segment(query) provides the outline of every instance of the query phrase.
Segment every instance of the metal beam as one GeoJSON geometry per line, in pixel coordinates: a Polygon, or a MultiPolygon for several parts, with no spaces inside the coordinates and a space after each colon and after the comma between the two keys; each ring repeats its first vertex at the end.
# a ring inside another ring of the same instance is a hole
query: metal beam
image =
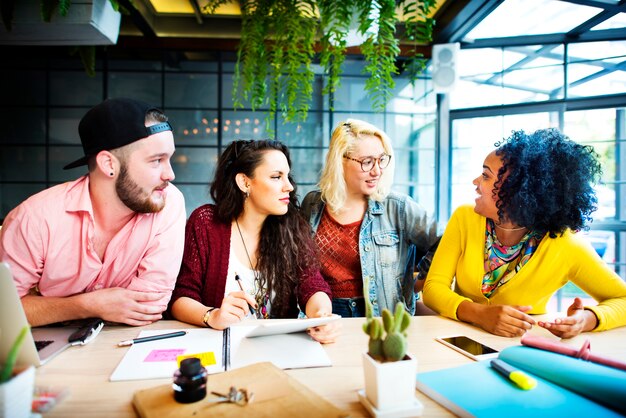
{"type": "Polygon", "coordinates": [[[193,8],[197,23],[201,25],[203,24],[203,16],[198,3],[197,0],[188,0],[192,7],[193,8]]]}
{"type": "MultiPolygon", "coordinates": [[[[132,4],[130,0],[119,0],[118,3],[128,11],[131,19],[133,23],[146,38],[153,39],[157,37],[157,35],[150,22],[144,16],[152,13],[146,9],[143,10],[143,14],[134,4],[141,4],[141,2],[133,2],[132,4]]],[[[146,7],[142,5],[144,8],[146,7]]]]}
{"type": "Polygon", "coordinates": [[[583,33],[588,32],[592,28],[618,14],[618,12],[614,12],[605,10],[593,17],[584,22],[577,27],[567,32],[566,36],[571,37],[576,37],[583,33]]]}
{"type": "Polygon", "coordinates": [[[465,35],[468,32],[500,5],[505,0],[449,0],[444,3],[434,16],[436,23],[433,38],[433,44],[457,42],[461,40],[465,35]]]}
{"type": "Polygon", "coordinates": [[[494,47],[524,46],[531,45],[560,44],[590,42],[620,40],[626,40],[626,31],[622,28],[611,29],[591,31],[581,34],[575,38],[570,37],[566,34],[560,33],[554,34],[532,35],[509,37],[477,39],[470,41],[461,42],[461,49],[468,49],[494,47]]]}

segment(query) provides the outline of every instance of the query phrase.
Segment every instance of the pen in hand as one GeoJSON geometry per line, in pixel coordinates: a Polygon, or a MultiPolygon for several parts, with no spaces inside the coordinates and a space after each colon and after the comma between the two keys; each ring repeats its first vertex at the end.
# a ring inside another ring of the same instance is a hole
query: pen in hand
{"type": "MultiPolygon", "coordinates": [[[[241,280],[237,273],[235,273],[235,279],[239,286],[240,290],[245,292],[241,283],[241,280]]],[[[252,315],[256,317],[256,312],[255,310],[249,302],[248,301],[248,306],[250,311],[252,315]]]]}
{"type": "Polygon", "coordinates": [[[507,363],[499,359],[493,359],[490,363],[491,367],[504,376],[516,384],[520,388],[524,390],[530,390],[537,386],[537,381],[525,373],[515,369],[507,363]]]}
{"type": "Polygon", "coordinates": [[[163,339],[171,338],[186,335],[188,331],[177,331],[171,333],[161,334],[150,336],[137,338],[129,340],[122,341],[118,343],[118,347],[129,346],[138,343],[153,341],[163,339]]]}

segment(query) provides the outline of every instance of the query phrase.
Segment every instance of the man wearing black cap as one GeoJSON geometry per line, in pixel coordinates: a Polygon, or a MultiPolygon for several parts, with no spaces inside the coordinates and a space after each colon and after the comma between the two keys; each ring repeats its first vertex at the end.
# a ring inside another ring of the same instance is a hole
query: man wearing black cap
{"type": "Polygon", "coordinates": [[[175,177],[169,161],[175,150],[172,128],[161,111],[145,103],[130,99],[109,99],[89,110],[79,123],[79,132],[85,156],[67,165],[65,169],[87,165],[89,172],[77,180],[52,187],[29,198],[7,215],[0,236],[0,260],[9,263],[30,324],[35,326],[75,319],[94,317],[131,325],[144,325],[160,319],[170,298],[180,266],[184,243],[185,208],[182,193],[170,183],[175,177]]]}

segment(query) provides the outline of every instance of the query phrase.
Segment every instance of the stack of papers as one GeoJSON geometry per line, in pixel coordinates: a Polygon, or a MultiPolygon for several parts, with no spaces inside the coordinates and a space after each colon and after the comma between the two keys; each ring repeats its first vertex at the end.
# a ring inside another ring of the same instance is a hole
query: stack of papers
{"type": "MultiPolygon", "coordinates": [[[[332,365],[330,359],[321,344],[304,332],[309,327],[321,325],[340,318],[337,316],[319,318],[261,321],[247,321],[230,328],[229,337],[224,337],[228,332],[203,328],[189,329],[186,335],[179,337],[157,340],[132,345],[111,376],[110,381],[171,378],[179,366],[179,360],[191,356],[199,357],[209,374],[225,372],[225,358],[223,350],[228,347],[230,358],[230,369],[235,369],[259,362],[271,362],[277,367],[283,369],[315,367],[327,367],[332,365]],[[229,338],[229,344],[225,344],[224,338],[229,338]]],[[[137,337],[143,337],[177,331],[178,330],[143,330],[137,337]]]]}

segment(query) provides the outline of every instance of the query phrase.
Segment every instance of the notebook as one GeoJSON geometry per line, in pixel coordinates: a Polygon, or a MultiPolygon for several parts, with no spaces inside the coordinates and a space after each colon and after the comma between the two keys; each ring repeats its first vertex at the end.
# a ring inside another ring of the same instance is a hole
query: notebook
{"type": "Polygon", "coordinates": [[[626,397],[626,372],[558,354],[527,347],[514,346],[505,349],[500,353],[499,358],[515,368],[522,370],[537,380],[537,387],[531,390],[522,390],[491,367],[488,360],[436,371],[418,373],[416,385],[419,390],[457,415],[463,417],[497,418],[501,417],[514,418],[550,418],[558,416],[608,418],[623,416],[626,411],[623,401],[626,397]]]}
{"type": "MultiPolygon", "coordinates": [[[[179,360],[184,356],[200,357],[209,374],[221,373],[228,370],[241,368],[259,362],[270,362],[280,369],[286,369],[316,367],[327,367],[333,365],[323,346],[305,333],[292,333],[254,337],[250,338],[245,337],[257,326],[233,326],[223,331],[204,328],[188,329],[185,336],[135,344],[130,347],[110,377],[110,381],[166,378],[170,378],[179,366],[179,360]]],[[[171,332],[177,330],[142,330],[138,336],[142,337],[171,332]]]]}
{"type": "MultiPolygon", "coordinates": [[[[2,262],[0,266],[0,361],[6,358],[13,343],[23,327],[29,325],[8,264],[2,262]]],[[[31,365],[38,366],[42,365],[61,352],[71,346],[68,338],[79,328],[75,327],[38,327],[30,330],[19,352],[17,362],[18,367],[31,365]]]]}

